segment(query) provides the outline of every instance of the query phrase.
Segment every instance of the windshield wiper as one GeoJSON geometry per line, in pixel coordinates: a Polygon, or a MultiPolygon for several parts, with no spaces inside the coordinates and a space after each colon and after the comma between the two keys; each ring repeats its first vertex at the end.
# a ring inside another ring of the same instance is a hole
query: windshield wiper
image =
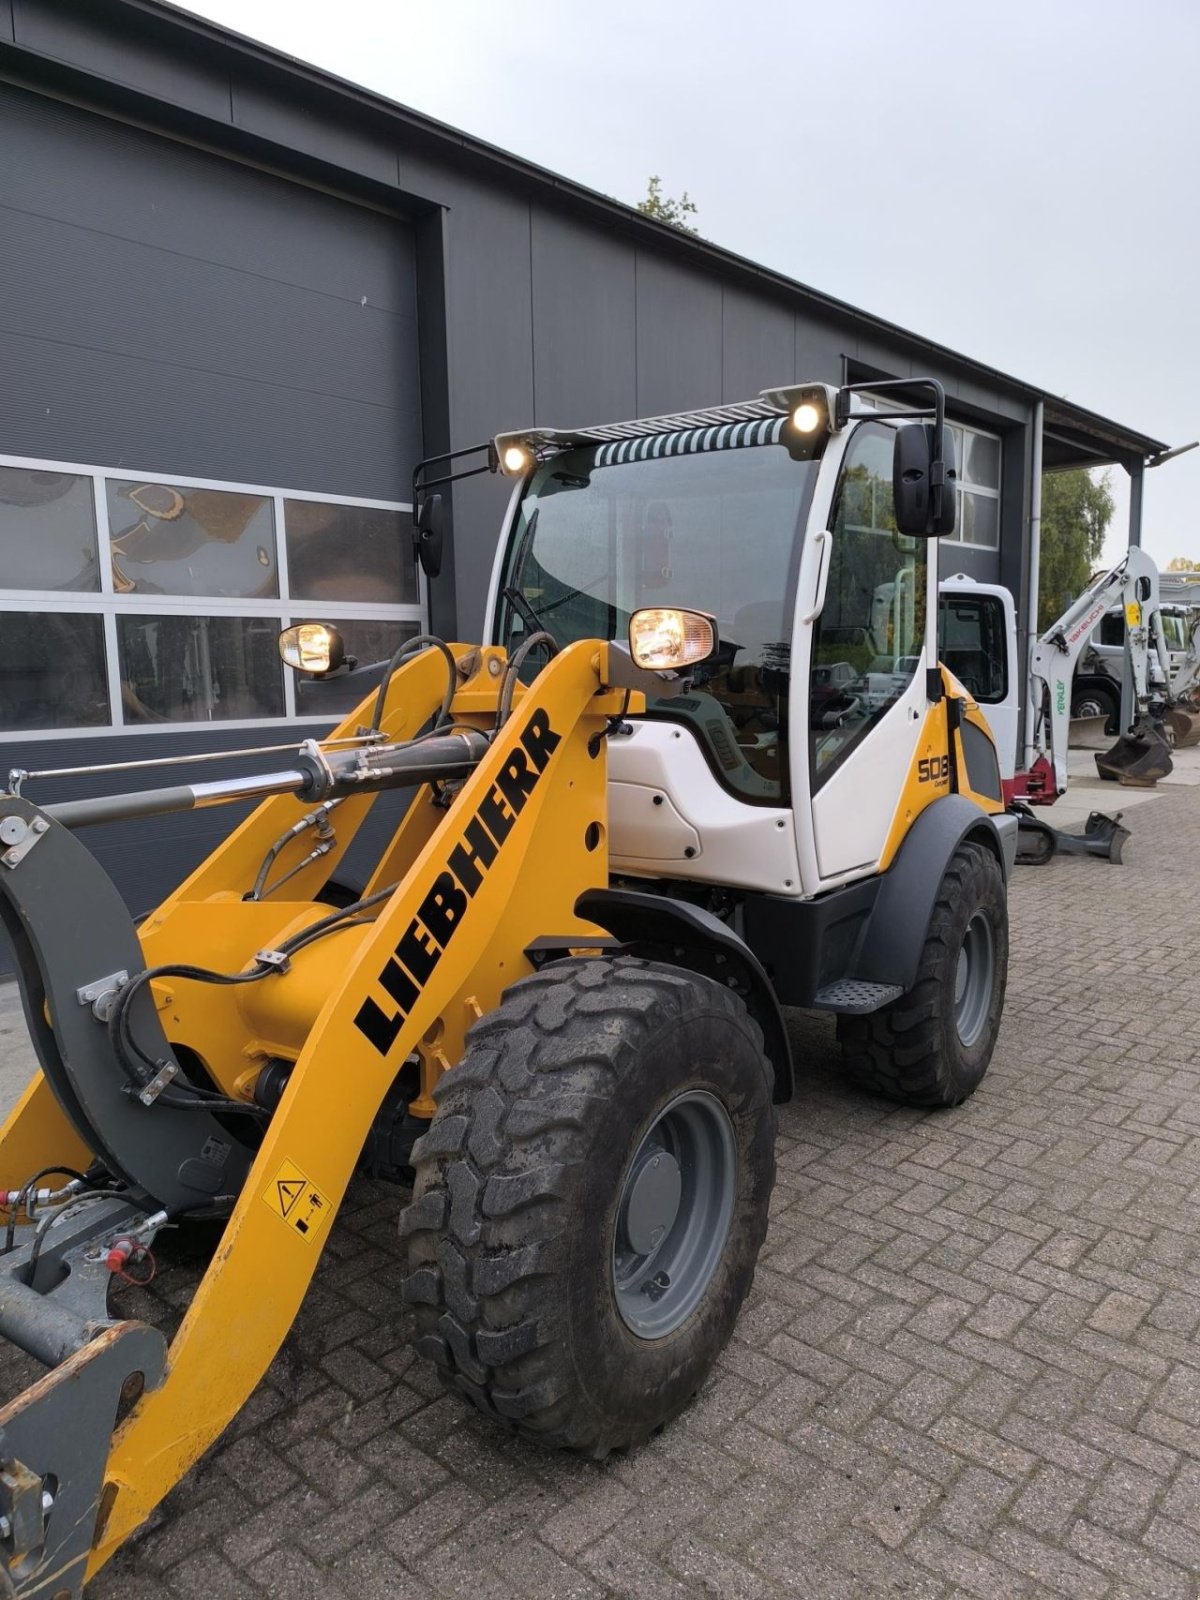
{"type": "Polygon", "coordinates": [[[521,586],[541,508],[536,506],[529,518],[516,553],[511,582],[502,590],[502,596],[519,615],[531,632],[541,631],[541,623],[535,610],[523,594],[521,586]]]}
{"type": "Polygon", "coordinates": [[[531,633],[542,631],[542,624],[535,610],[522,593],[510,584],[502,592],[502,596],[509,604],[511,608],[517,611],[531,633]]]}

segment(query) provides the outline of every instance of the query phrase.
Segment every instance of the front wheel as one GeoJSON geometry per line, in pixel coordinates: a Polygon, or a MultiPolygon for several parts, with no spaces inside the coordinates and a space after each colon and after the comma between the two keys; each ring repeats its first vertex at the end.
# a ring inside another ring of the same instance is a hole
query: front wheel
{"type": "Polygon", "coordinates": [[[408,1255],[403,1295],[413,1308],[417,1350],[433,1360],[444,1382],[481,1408],[545,1442],[598,1457],[644,1440],[680,1411],[700,1386],[730,1334],[753,1277],[774,1177],[772,1074],[759,1031],[737,994],[707,979],[664,964],[622,957],[558,962],[508,989],[498,1009],[473,1027],[462,1061],[442,1078],[430,1131],[414,1146],[415,1194],[400,1224],[408,1255]]]}
{"type": "Polygon", "coordinates": [[[991,1060],[1001,1019],[1007,977],[1008,923],[1004,877],[996,856],[984,845],[964,842],[955,852],[942,880],[929,925],[913,988],[890,1006],[868,1016],[839,1017],[838,1033],[849,1072],[864,1086],[909,1106],[944,1107],[960,1104],[978,1087],[991,1060]]]}

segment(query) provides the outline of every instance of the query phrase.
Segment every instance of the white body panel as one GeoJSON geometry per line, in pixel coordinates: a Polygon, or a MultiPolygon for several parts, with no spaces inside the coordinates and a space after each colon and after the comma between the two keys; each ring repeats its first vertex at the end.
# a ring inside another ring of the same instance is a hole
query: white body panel
{"type": "Polygon", "coordinates": [[[654,877],[665,876],[791,896],[802,893],[792,812],[786,808],[747,804],[721,787],[689,728],[654,719],[630,722],[630,732],[611,737],[608,743],[610,859],[613,872],[654,877]]]}
{"type": "Polygon", "coordinates": [[[845,762],[817,792],[812,802],[813,828],[818,869],[822,883],[859,871],[873,871],[880,859],[918,743],[927,709],[924,656],[901,698],[882,716],[845,762]]]}

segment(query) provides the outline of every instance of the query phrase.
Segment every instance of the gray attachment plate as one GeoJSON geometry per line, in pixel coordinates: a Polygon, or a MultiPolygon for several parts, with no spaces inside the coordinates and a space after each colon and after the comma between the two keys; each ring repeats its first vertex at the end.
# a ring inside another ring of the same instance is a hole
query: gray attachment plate
{"type": "MultiPolygon", "coordinates": [[[[112,1172],[174,1214],[213,1208],[226,1212],[243,1184],[252,1156],[208,1111],[145,1107],[123,1089],[127,1079],[113,1054],[106,1028],[79,999],[79,991],[122,968],[134,974],[146,967],[136,930],[117,889],[91,852],[68,830],[19,797],[0,794],[0,816],[48,823],[37,847],[14,869],[0,873],[0,917],[15,946],[25,1017],[46,1078],[71,1123],[90,1148],[112,1172]]],[[[174,1060],[147,985],[130,1006],[130,1023],[141,1046],[153,1059],[174,1060]]]]}
{"type": "MultiPolygon", "coordinates": [[[[145,1225],[145,1212],[116,1195],[84,1199],[79,1197],[58,1208],[44,1234],[32,1284],[28,1282],[28,1268],[36,1232],[36,1224],[22,1224],[16,1231],[14,1250],[0,1257],[0,1334],[47,1365],[58,1365],[110,1322],[107,1299],[112,1279],[104,1260],[106,1243],[145,1225]]],[[[153,1235],[138,1234],[140,1241],[148,1245],[153,1235]]]]}
{"type": "Polygon", "coordinates": [[[812,1002],[813,1008],[844,1014],[861,1015],[874,1013],[902,996],[904,992],[902,986],[846,978],[827,985],[817,992],[812,1002]]]}
{"type": "Polygon", "coordinates": [[[0,1540],[0,1565],[18,1596],[66,1596],[76,1600],[82,1595],[86,1563],[96,1538],[106,1467],[119,1408],[162,1383],[168,1350],[162,1334],[145,1324],[128,1321],[113,1325],[0,1410],[0,1473],[5,1481],[28,1485],[33,1514],[27,1503],[17,1521],[26,1530],[21,1550],[14,1550],[12,1538],[0,1540]],[[38,1526],[37,1507],[43,1487],[52,1488],[54,1499],[38,1526]]]}

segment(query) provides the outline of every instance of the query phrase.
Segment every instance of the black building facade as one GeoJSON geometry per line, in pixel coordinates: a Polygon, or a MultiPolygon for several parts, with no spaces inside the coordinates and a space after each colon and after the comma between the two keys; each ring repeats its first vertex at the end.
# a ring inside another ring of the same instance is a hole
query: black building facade
{"type": "MultiPolygon", "coordinates": [[[[319,730],[274,653],[278,627],[312,615],[339,621],[359,656],[382,655],[426,621],[443,634],[477,638],[506,485],[481,477],[455,490],[451,554],[430,594],[409,558],[407,509],[415,460],[527,424],[564,426],[746,399],[771,384],[933,375],[945,383],[964,470],[958,536],[943,547],[943,569],[1009,585],[1025,615],[1036,467],[1119,463],[1136,479],[1156,443],[448,128],[152,0],[0,0],[0,738],[4,768],[40,769],[290,742],[319,730]]],[[[137,912],[154,904],[231,825],[228,809],[88,836],[137,912]]],[[[33,799],[130,787],[129,775],[29,781],[33,799]]],[[[181,769],[163,766],[154,781],[179,781],[181,769]]]]}

